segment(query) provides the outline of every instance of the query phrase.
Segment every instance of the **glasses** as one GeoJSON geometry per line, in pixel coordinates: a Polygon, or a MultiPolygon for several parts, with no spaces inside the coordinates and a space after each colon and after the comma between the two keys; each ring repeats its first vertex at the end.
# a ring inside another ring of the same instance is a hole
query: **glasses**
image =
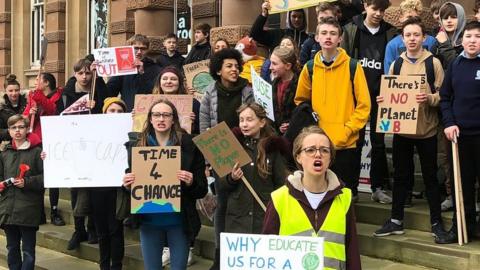
{"type": "Polygon", "coordinates": [[[310,157],[314,157],[316,155],[317,151],[323,156],[326,156],[331,154],[331,149],[328,147],[324,147],[322,146],[318,148],[311,146],[313,147],[308,147],[300,150],[310,157]]]}
{"type": "Polygon", "coordinates": [[[152,112],[151,115],[153,119],[161,119],[159,118],[170,119],[173,115],[173,113],[169,113],[167,112],[163,113],[157,112],[152,112]]]}
{"type": "Polygon", "coordinates": [[[20,126],[12,126],[8,128],[11,130],[22,130],[26,128],[26,126],[22,125],[20,126]]]}
{"type": "Polygon", "coordinates": [[[146,51],[148,48],[144,46],[145,47],[142,47],[134,46],[134,50],[136,51],[140,51],[138,50],[142,51],[146,51]]]}

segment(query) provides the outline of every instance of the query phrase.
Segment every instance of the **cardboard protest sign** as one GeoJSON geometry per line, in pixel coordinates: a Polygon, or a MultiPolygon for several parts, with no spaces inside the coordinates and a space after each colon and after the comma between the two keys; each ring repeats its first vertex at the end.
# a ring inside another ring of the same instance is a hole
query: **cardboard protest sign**
{"type": "Polygon", "coordinates": [[[237,162],[238,162],[240,167],[252,162],[250,158],[233,134],[225,122],[223,122],[193,138],[194,142],[219,176],[222,177],[230,173],[237,162]]]}
{"type": "Polygon", "coordinates": [[[272,90],[272,86],[257,74],[253,66],[250,66],[251,70],[252,85],[254,97],[255,101],[259,104],[265,109],[267,113],[267,117],[274,121],[275,121],[274,117],[273,96],[272,90]]]}
{"type": "Polygon", "coordinates": [[[372,146],[371,148],[370,133],[370,127],[368,122],[365,128],[365,135],[361,155],[361,161],[360,165],[361,169],[360,174],[358,190],[364,192],[371,193],[371,181],[370,177],[371,161],[371,152],[372,146]]]}
{"type": "Polygon", "coordinates": [[[61,115],[72,114],[77,114],[89,112],[90,110],[87,106],[89,99],[89,94],[85,94],[85,95],[76,100],[75,102],[59,114],[61,115]]]}
{"type": "Polygon", "coordinates": [[[135,65],[134,66],[135,55],[133,46],[124,46],[122,47],[114,47],[94,49],[93,52],[95,59],[98,63],[97,68],[97,75],[104,77],[120,76],[132,74],[137,74],[137,69],[135,65]]]}
{"type": "Polygon", "coordinates": [[[56,187],[61,188],[84,187],[122,187],[122,179],[128,166],[126,149],[124,144],[128,139],[128,134],[131,130],[132,122],[131,113],[115,114],[72,115],[64,116],[41,116],[43,151],[47,152],[44,162],[44,184],[46,188],[56,187]]]}
{"type": "Polygon", "coordinates": [[[187,87],[192,88],[196,90],[198,94],[203,94],[206,87],[214,81],[210,74],[209,69],[210,60],[205,60],[189,64],[183,66],[185,76],[187,84],[187,87]]]}
{"type": "Polygon", "coordinates": [[[292,10],[310,7],[318,5],[318,3],[323,2],[333,2],[338,0],[270,0],[271,6],[271,10],[268,12],[271,14],[283,12],[286,12],[292,10]]]}
{"type": "Polygon", "coordinates": [[[384,101],[379,104],[376,131],[382,133],[416,134],[419,105],[416,100],[416,93],[425,92],[426,86],[426,81],[425,76],[415,75],[404,76],[396,75],[382,75],[380,95],[384,97],[384,101]]]}
{"type": "Polygon", "coordinates": [[[324,238],[320,237],[287,236],[248,234],[221,233],[220,254],[220,269],[238,270],[257,269],[289,269],[296,270],[300,269],[313,270],[319,270],[324,268],[324,258],[323,254],[324,238]]]}
{"type": "Polygon", "coordinates": [[[185,130],[189,133],[191,133],[192,121],[190,115],[193,110],[193,95],[141,95],[137,94],[135,97],[134,109],[135,111],[133,125],[133,131],[140,132],[143,130],[144,124],[147,119],[148,111],[152,105],[154,103],[162,99],[166,99],[173,103],[179,115],[180,125],[185,130]]]}
{"type": "Polygon", "coordinates": [[[181,190],[181,184],[177,177],[177,173],[181,167],[181,150],[179,146],[172,146],[168,147],[132,147],[132,171],[135,175],[135,181],[131,188],[131,214],[157,213],[180,212],[181,190]]]}

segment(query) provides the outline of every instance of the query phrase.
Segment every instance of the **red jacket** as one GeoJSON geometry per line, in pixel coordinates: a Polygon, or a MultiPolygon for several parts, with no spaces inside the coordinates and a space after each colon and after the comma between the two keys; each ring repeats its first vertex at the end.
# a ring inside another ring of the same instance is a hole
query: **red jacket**
{"type": "Polygon", "coordinates": [[[36,134],[42,140],[42,135],[40,121],[40,116],[57,115],[57,103],[62,98],[63,88],[59,88],[53,92],[46,96],[44,94],[41,90],[37,89],[29,93],[27,105],[22,115],[28,116],[32,122],[32,118],[30,116],[30,109],[35,106],[39,108],[34,118],[34,124],[32,133],[36,134]]]}
{"type": "MultiPolygon", "coordinates": [[[[304,211],[308,217],[316,232],[320,229],[328,213],[335,196],[342,193],[341,189],[345,186],[332,171],[328,170],[327,172],[328,186],[327,193],[319,205],[317,209],[312,209],[303,191],[302,179],[303,175],[300,171],[296,171],[294,174],[289,176],[286,185],[289,190],[289,194],[293,197],[298,200],[304,211]],[[315,217],[316,213],[318,218],[316,223],[315,221],[315,217]]],[[[346,265],[348,270],[361,270],[361,265],[356,228],[356,222],[353,204],[352,202],[346,217],[346,233],[345,237],[346,259],[346,265]]],[[[280,227],[280,220],[278,214],[272,201],[271,200],[267,207],[264,220],[262,234],[274,234],[278,235],[280,227]]]]}

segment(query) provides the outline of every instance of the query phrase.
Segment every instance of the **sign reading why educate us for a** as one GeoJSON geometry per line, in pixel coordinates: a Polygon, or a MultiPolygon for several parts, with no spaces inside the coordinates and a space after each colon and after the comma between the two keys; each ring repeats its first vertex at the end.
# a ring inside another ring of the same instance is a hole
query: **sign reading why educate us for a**
{"type": "Polygon", "coordinates": [[[250,66],[251,70],[252,85],[254,97],[255,101],[263,107],[267,113],[267,117],[274,121],[275,121],[274,116],[273,99],[272,86],[257,74],[253,66],[250,66]]]}
{"type": "Polygon", "coordinates": [[[223,177],[231,172],[234,165],[238,162],[240,167],[252,162],[250,158],[233,134],[225,122],[221,122],[221,123],[197,136],[192,139],[202,153],[207,161],[211,164],[213,168],[220,177],[223,177]]]}
{"type": "Polygon", "coordinates": [[[221,233],[220,269],[238,270],[249,269],[271,269],[294,270],[318,270],[323,269],[324,264],[323,253],[323,245],[324,239],[320,237],[279,236],[275,235],[241,234],[225,233],[221,233]]]}
{"type": "Polygon", "coordinates": [[[173,103],[173,104],[177,110],[181,127],[191,134],[192,121],[190,115],[193,110],[193,95],[148,95],[136,94],[135,97],[134,108],[135,112],[133,122],[133,131],[138,132],[142,131],[148,115],[148,111],[153,104],[158,101],[162,99],[166,99],[173,103]]]}
{"type": "Polygon", "coordinates": [[[137,74],[137,69],[134,63],[135,55],[133,46],[124,46],[122,47],[114,47],[94,49],[93,52],[95,58],[98,64],[97,67],[97,75],[103,77],[121,76],[126,75],[133,74],[137,74]]]}
{"type": "Polygon", "coordinates": [[[318,3],[323,2],[333,2],[337,0],[270,0],[271,6],[270,14],[285,12],[292,10],[310,7],[318,5],[318,3]]]}
{"type": "Polygon", "coordinates": [[[135,175],[135,181],[131,188],[131,213],[136,214],[155,213],[180,212],[181,188],[181,184],[177,177],[177,173],[180,169],[181,157],[181,151],[179,146],[171,146],[167,147],[132,147],[132,171],[135,175]]]}
{"type": "Polygon", "coordinates": [[[379,104],[377,122],[377,132],[383,133],[416,134],[418,117],[419,105],[416,100],[416,94],[426,91],[426,81],[425,76],[417,75],[402,76],[400,75],[382,75],[380,95],[384,97],[384,101],[379,104]]]}
{"type": "Polygon", "coordinates": [[[44,163],[44,184],[46,188],[101,187],[121,187],[122,179],[128,166],[127,152],[124,144],[128,139],[128,133],[131,129],[132,123],[131,114],[127,113],[115,114],[70,115],[66,116],[41,116],[43,150],[47,154],[44,163]]]}

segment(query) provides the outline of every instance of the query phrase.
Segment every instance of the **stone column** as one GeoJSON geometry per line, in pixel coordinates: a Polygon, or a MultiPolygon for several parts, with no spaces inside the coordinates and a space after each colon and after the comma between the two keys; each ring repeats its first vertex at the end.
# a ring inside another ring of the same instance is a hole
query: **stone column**
{"type": "Polygon", "coordinates": [[[86,2],[78,1],[67,1],[66,12],[68,15],[66,19],[68,27],[66,33],[65,48],[65,71],[66,75],[65,80],[68,80],[73,73],[73,65],[80,59],[84,57],[88,54],[89,45],[88,34],[89,27],[88,6],[86,2]]]}
{"type": "Polygon", "coordinates": [[[52,73],[57,79],[57,85],[62,86],[65,84],[65,41],[66,19],[66,0],[47,0],[45,8],[45,37],[48,41],[47,55],[44,68],[45,72],[52,73]]]}
{"type": "Polygon", "coordinates": [[[169,33],[173,32],[174,26],[173,0],[127,0],[127,10],[134,12],[135,24],[135,33],[143,34],[149,37],[150,41],[150,52],[154,54],[159,52],[161,50],[163,38],[169,33]]]}
{"type": "Polygon", "coordinates": [[[126,40],[133,36],[135,32],[135,23],[134,12],[127,10],[127,0],[111,0],[110,11],[109,46],[113,47],[116,46],[121,46],[125,45],[126,40]]]}
{"type": "Polygon", "coordinates": [[[0,85],[0,89],[4,90],[3,89],[3,85],[5,78],[11,71],[11,0],[5,0],[0,2],[0,85]]]}
{"type": "MultiPolygon", "coordinates": [[[[192,32],[194,32],[194,28],[196,24],[201,23],[208,23],[212,28],[218,26],[219,22],[219,17],[218,19],[219,13],[218,6],[219,1],[223,0],[192,0],[192,32]]],[[[239,14],[244,12],[238,12],[237,16],[242,16],[239,14]]],[[[191,42],[194,42],[193,38],[191,42]]]]}

